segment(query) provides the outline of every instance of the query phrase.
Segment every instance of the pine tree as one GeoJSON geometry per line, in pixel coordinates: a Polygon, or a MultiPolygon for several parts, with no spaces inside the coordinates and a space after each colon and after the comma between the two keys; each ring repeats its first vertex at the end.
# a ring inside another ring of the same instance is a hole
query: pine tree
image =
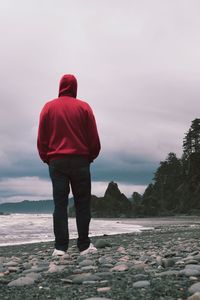
{"type": "Polygon", "coordinates": [[[154,179],[154,183],[149,185],[145,191],[142,199],[143,213],[149,215],[168,215],[176,211],[179,205],[179,201],[175,193],[177,189],[182,182],[183,178],[182,172],[183,173],[181,160],[176,157],[176,154],[171,152],[168,155],[165,161],[161,161],[159,166],[155,174],[154,179]]]}
{"type": "Polygon", "coordinates": [[[183,155],[184,159],[189,159],[192,153],[200,153],[200,119],[196,119],[192,121],[192,124],[188,132],[187,132],[183,141],[183,155]]]}
{"type": "Polygon", "coordinates": [[[133,214],[139,216],[137,215],[141,215],[143,210],[142,199],[142,195],[137,192],[133,192],[131,201],[132,205],[133,214]]]}
{"type": "Polygon", "coordinates": [[[177,202],[174,195],[177,188],[178,188],[182,181],[182,164],[181,160],[177,158],[175,153],[169,153],[165,161],[160,163],[160,166],[156,172],[154,177],[155,181],[155,190],[157,194],[158,195],[156,196],[160,198],[160,202],[161,210],[164,211],[170,211],[175,210],[177,206],[177,202]]]}
{"type": "Polygon", "coordinates": [[[182,161],[184,169],[185,176],[182,189],[181,199],[181,212],[187,212],[193,209],[200,209],[200,119],[193,119],[192,123],[190,128],[186,134],[183,141],[183,154],[182,161]]]}
{"type": "Polygon", "coordinates": [[[143,195],[142,202],[142,208],[143,206],[142,213],[143,215],[152,216],[159,215],[160,213],[160,206],[159,199],[156,195],[154,188],[154,184],[150,183],[152,184],[149,184],[145,191],[143,195]]]}

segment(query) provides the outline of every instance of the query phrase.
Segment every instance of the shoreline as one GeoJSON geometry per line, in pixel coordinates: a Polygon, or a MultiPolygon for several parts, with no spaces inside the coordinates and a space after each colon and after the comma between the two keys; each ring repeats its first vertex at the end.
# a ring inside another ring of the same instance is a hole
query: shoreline
{"type": "MultiPolygon", "coordinates": [[[[28,219],[26,215],[20,216],[21,215],[4,216],[0,219],[2,228],[0,240],[0,247],[36,243],[47,241],[45,242],[53,241],[54,239],[52,227],[52,216],[45,215],[45,218],[38,218],[38,215],[32,215],[28,219]]],[[[200,216],[179,216],[177,217],[162,217],[140,218],[92,218],[90,226],[90,237],[97,236],[117,234],[138,232],[163,227],[174,225],[178,226],[200,224],[200,216]]],[[[69,224],[70,240],[76,238],[77,238],[77,232],[75,218],[69,218],[69,224]]]]}
{"type": "Polygon", "coordinates": [[[75,239],[70,240],[68,255],[61,259],[53,259],[51,255],[53,250],[53,242],[46,242],[0,247],[0,299],[33,299],[84,300],[94,297],[102,297],[115,300],[136,300],[143,299],[168,300],[175,299],[179,300],[188,299],[194,292],[195,283],[200,292],[200,224],[194,224],[159,226],[152,230],[135,233],[109,235],[90,238],[96,246],[99,242],[98,253],[81,257],[77,251],[75,239]],[[15,282],[20,278],[26,282],[21,286],[16,286],[15,282]]]}

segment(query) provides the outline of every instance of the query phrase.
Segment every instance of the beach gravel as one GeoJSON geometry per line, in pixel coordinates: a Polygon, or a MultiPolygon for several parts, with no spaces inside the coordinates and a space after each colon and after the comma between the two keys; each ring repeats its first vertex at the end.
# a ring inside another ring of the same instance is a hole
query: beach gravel
{"type": "Polygon", "coordinates": [[[188,225],[179,225],[159,226],[154,230],[144,231],[140,233],[133,233],[99,237],[93,237],[92,242],[98,246],[98,252],[81,257],[76,247],[76,241],[71,239],[67,255],[59,258],[52,257],[53,247],[53,242],[38,243],[32,244],[0,247],[0,299],[5,300],[37,299],[42,300],[48,299],[53,300],[101,300],[105,299],[120,300],[175,300],[196,300],[200,299],[200,221],[193,226],[188,225]]]}

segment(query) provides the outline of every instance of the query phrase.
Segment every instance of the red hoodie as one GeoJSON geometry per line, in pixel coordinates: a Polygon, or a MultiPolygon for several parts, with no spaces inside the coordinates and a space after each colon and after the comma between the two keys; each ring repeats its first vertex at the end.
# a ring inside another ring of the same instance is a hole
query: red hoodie
{"type": "Polygon", "coordinates": [[[100,143],[95,120],[92,110],[86,102],[76,99],[77,89],[77,83],[76,78],[72,75],[64,75],[61,79],[59,89],[59,97],[51,101],[46,103],[41,112],[40,117],[38,135],[37,143],[39,154],[42,160],[47,163],[51,160],[58,159],[68,155],[83,155],[88,157],[91,162],[98,156],[100,149],[100,143]]]}

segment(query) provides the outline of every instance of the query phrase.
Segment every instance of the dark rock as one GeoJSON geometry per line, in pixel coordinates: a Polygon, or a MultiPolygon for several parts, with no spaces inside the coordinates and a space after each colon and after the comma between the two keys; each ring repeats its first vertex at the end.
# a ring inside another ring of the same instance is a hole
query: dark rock
{"type": "Polygon", "coordinates": [[[96,243],[95,244],[96,249],[97,248],[101,248],[110,247],[112,246],[107,240],[103,239],[98,239],[96,243]]]}

